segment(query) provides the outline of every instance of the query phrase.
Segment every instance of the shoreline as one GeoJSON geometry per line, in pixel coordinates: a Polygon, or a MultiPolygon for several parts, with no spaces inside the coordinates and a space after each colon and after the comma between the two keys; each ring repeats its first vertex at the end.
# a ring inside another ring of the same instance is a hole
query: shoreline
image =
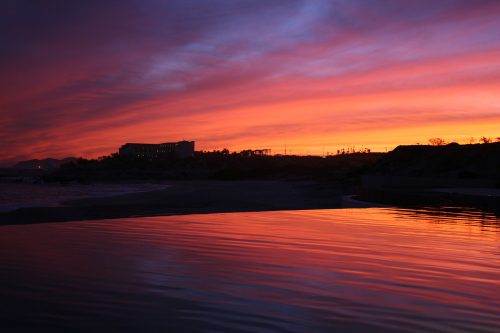
{"type": "MultiPolygon", "coordinates": [[[[7,212],[0,211],[0,225],[16,225],[108,219],[197,214],[294,210],[389,207],[408,208],[441,207],[458,207],[482,210],[499,215],[498,206],[500,197],[471,195],[475,191],[469,190],[464,193],[455,189],[364,189],[355,194],[348,194],[339,184],[310,181],[281,181],[263,180],[241,181],[186,181],[163,182],[154,185],[149,183],[137,184],[105,184],[109,188],[130,188],[134,186],[144,189],[146,185],[156,190],[120,193],[116,195],[79,197],[61,201],[54,205],[46,205],[23,207],[7,212]]],[[[84,185],[96,193],[103,184],[84,185]]],[[[44,185],[32,185],[41,189],[44,185]]],[[[69,185],[77,188],[81,185],[69,185]]]]}
{"type": "Polygon", "coordinates": [[[109,183],[81,184],[36,183],[0,183],[0,213],[5,212],[10,212],[18,209],[40,207],[61,207],[63,202],[74,200],[89,198],[99,198],[146,192],[168,189],[168,185],[163,183],[133,182],[129,183],[109,183]]]}
{"type": "Polygon", "coordinates": [[[0,225],[17,225],[56,222],[62,222],[147,216],[156,216],[240,212],[288,210],[327,209],[342,208],[342,196],[346,194],[338,185],[321,183],[309,181],[173,181],[164,183],[165,189],[145,192],[130,193],[112,196],[100,197],[91,197],[62,201],[59,206],[51,207],[43,206],[22,208],[7,212],[0,212],[0,225]]]}
{"type": "Polygon", "coordinates": [[[369,189],[362,189],[359,194],[355,196],[356,199],[376,204],[389,205],[404,208],[439,207],[443,207],[470,208],[500,215],[500,191],[495,188],[373,188],[369,189]]]}

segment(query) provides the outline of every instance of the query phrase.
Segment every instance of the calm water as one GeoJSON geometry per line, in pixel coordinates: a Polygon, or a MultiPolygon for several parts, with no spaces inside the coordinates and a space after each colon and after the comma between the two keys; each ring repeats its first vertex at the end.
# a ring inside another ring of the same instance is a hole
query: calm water
{"type": "Polygon", "coordinates": [[[500,220],[494,216],[472,212],[459,213],[384,209],[359,209],[267,212],[179,216],[0,227],[0,331],[5,332],[41,330],[61,331],[236,332],[500,332],[500,220]]]}

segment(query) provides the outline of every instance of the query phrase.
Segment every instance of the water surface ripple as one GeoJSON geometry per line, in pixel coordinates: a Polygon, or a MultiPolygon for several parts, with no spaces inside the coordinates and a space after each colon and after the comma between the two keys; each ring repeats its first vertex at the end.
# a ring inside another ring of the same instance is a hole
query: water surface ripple
{"type": "Polygon", "coordinates": [[[368,209],[318,210],[171,216],[0,227],[0,328],[2,332],[43,330],[60,331],[112,331],[254,332],[500,332],[500,220],[494,216],[473,211],[453,210],[413,210],[373,208],[368,209]]]}

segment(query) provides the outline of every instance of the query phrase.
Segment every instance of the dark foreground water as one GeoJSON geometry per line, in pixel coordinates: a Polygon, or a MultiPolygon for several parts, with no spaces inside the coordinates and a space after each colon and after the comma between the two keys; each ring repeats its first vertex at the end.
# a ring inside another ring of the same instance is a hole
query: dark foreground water
{"type": "Polygon", "coordinates": [[[493,216],[471,212],[453,213],[383,209],[347,209],[178,216],[0,227],[0,332],[28,331],[177,332],[500,332],[500,220],[493,216]]]}

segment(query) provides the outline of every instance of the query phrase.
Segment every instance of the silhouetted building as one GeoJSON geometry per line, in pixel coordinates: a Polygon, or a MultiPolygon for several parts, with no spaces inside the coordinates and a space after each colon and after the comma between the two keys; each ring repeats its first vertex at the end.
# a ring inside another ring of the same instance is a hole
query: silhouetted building
{"type": "Polygon", "coordinates": [[[271,149],[257,149],[253,150],[249,149],[248,150],[244,150],[240,151],[240,155],[245,157],[262,156],[270,155],[271,153],[271,149]]]}
{"type": "Polygon", "coordinates": [[[194,141],[182,141],[178,142],[154,144],[134,143],[127,143],[119,148],[119,155],[132,156],[142,158],[147,158],[154,159],[170,157],[185,158],[193,156],[195,143],[194,141]]]}

